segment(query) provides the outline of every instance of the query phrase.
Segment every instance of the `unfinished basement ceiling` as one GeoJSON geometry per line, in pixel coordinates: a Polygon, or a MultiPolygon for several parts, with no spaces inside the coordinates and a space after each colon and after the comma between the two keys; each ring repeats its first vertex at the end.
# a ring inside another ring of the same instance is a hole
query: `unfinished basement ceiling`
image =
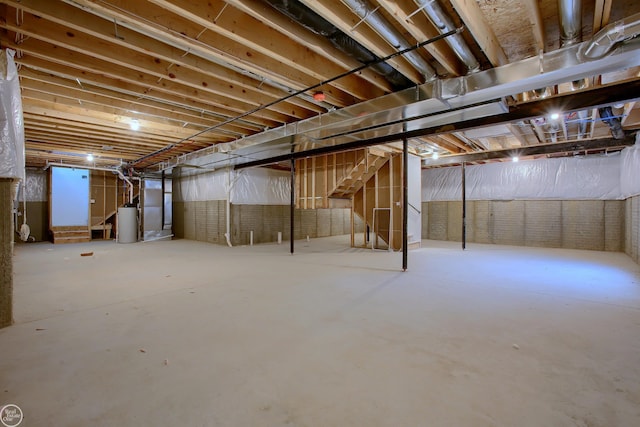
{"type": "MultiPolygon", "coordinates": [[[[640,13],[640,3],[634,0],[592,1],[542,1],[484,0],[476,1],[378,0],[239,0],[200,2],[181,0],[0,0],[1,47],[14,49],[20,69],[28,166],[43,166],[48,162],[87,165],[86,155],[93,154],[96,166],[157,170],[190,153],[239,141],[291,123],[322,119],[340,111],[356,111],[358,105],[374,107],[393,94],[460,77],[474,76],[588,40],[605,25],[640,13]],[[416,49],[417,45],[458,28],[465,30],[416,49]],[[403,49],[408,53],[380,61],[403,49]],[[567,11],[561,24],[560,9],[567,11]]],[[[605,110],[591,108],[560,115],[555,121],[544,116],[452,132],[419,135],[409,140],[413,152],[425,157],[483,153],[498,150],[558,144],[560,155],[571,142],[584,141],[592,151],[622,147],[613,140],[611,127],[601,117],[622,122],[616,132],[628,135],[640,126],[640,110],[634,101],[637,93],[605,110]]],[[[640,79],[637,65],[578,81],[503,95],[500,101],[507,106],[640,79]]],[[[383,108],[369,112],[371,120],[357,126],[374,126],[385,112],[383,108]]],[[[327,143],[306,139],[310,149],[327,143]]],[[[359,135],[359,139],[380,136],[376,133],[359,135]]],[[[389,141],[389,149],[398,150],[397,142],[389,141]]],[[[551,148],[537,152],[551,156],[551,148]]]]}

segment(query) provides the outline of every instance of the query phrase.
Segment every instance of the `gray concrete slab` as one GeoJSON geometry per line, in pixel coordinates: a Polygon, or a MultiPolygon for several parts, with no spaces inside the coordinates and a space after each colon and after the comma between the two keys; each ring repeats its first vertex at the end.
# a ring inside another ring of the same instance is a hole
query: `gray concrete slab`
{"type": "Polygon", "coordinates": [[[148,425],[243,426],[634,426],[640,415],[640,267],[622,253],[469,244],[464,253],[455,242],[422,241],[422,248],[409,252],[409,272],[400,272],[401,254],[348,248],[348,236],[297,241],[295,256],[288,255],[288,244],[232,248],[187,240],[126,244],[108,242],[68,245],[32,244],[17,246],[15,260],[15,324],[0,331],[0,404],[15,403],[24,410],[24,426],[148,425]]]}

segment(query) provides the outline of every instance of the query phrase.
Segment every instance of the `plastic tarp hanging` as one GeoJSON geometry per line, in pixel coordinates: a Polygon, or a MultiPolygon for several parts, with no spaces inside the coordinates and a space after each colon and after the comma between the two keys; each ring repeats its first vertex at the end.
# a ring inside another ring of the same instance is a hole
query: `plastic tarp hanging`
{"type": "Polygon", "coordinates": [[[640,194],[640,132],[636,134],[636,143],[634,146],[623,149],[621,155],[621,193],[624,198],[635,196],[640,194]]]}
{"type": "Polygon", "coordinates": [[[25,156],[24,151],[24,127],[20,88],[17,68],[13,59],[15,51],[6,48],[0,55],[0,169],[0,177],[24,179],[25,156]]]}
{"type": "Polygon", "coordinates": [[[235,185],[233,186],[231,194],[231,203],[241,205],[290,205],[290,172],[261,168],[243,170],[237,173],[235,185]]]}
{"type": "MultiPolygon", "coordinates": [[[[466,170],[466,195],[468,200],[507,200],[530,199],[591,200],[610,200],[623,198],[621,190],[621,154],[601,156],[550,159],[468,166],[466,170]]],[[[461,200],[462,180],[460,167],[423,170],[422,178],[422,201],[434,201],[461,200]]]]}
{"type": "Polygon", "coordinates": [[[188,175],[181,173],[185,171],[178,172],[176,167],[174,170],[173,197],[175,201],[182,202],[217,200],[227,200],[229,172],[224,170],[188,175]]]}
{"type": "Polygon", "coordinates": [[[263,205],[288,205],[290,201],[290,173],[286,171],[280,171],[262,168],[237,171],[222,170],[190,175],[174,170],[174,184],[173,195],[176,201],[184,202],[216,200],[227,200],[231,188],[230,202],[234,204],[263,205]]]}
{"type": "Polygon", "coordinates": [[[19,202],[25,201],[25,197],[27,202],[44,202],[48,200],[47,193],[47,172],[40,170],[28,169],[26,172],[24,190],[20,192],[19,202]]]}

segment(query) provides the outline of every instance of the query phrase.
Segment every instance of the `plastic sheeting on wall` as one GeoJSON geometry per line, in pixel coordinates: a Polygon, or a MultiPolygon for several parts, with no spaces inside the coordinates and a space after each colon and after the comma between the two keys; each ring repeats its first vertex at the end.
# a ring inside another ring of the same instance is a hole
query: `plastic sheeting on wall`
{"type": "Polygon", "coordinates": [[[19,197],[19,201],[25,201],[25,195],[27,202],[43,202],[48,200],[47,193],[47,171],[39,170],[27,169],[24,184],[24,188],[20,190],[19,197]]]}
{"type": "MultiPolygon", "coordinates": [[[[623,198],[621,190],[621,155],[618,153],[605,156],[598,156],[549,159],[467,166],[466,171],[466,195],[468,200],[558,199],[567,200],[576,199],[580,200],[591,199],[609,200],[623,198]]],[[[434,201],[461,200],[462,171],[460,167],[443,168],[422,170],[422,201],[434,201]]]]}
{"type": "Polygon", "coordinates": [[[0,177],[24,179],[25,158],[24,151],[24,129],[22,103],[17,69],[13,58],[15,51],[6,48],[0,58],[0,177]]]}
{"type": "Polygon", "coordinates": [[[216,200],[227,200],[230,180],[231,184],[231,204],[244,204],[279,205],[290,204],[290,172],[261,168],[230,172],[223,170],[189,175],[174,173],[175,182],[173,192],[174,200],[182,202],[216,200]]]}
{"type": "Polygon", "coordinates": [[[185,176],[184,171],[179,172],[174,168],[174,174],[173,197],[175,201],[182,202],[196,201],[219,200],[226,200],[228,186],[229,172],[225,170],[216,171],[185,176]]]}
{"type": "Polygon", "coordinates": [[[626,198],[640,194],[640,132],[636,134],[636,144],[632,147],[625,148],[621,154],[621,192],[623,197],[626,198]]]}
{"type": "Polygon", "coordinates": [[[261,168],[248,169],[237,172],[236,176],[237,180],[232,188],[231,197],[232,204],[257,205],[288,205],[291,203],[290,198],[290,172],[261,168]]]}

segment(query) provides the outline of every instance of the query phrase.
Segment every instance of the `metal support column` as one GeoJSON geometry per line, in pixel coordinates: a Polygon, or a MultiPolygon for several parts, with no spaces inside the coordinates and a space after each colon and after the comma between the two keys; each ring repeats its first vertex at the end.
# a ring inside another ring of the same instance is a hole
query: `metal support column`
{"type": "Polygon", "coordinates": [[[291,199],[290,210],[290,253],[294,255],[294,233],[295,211],[295,159],[292,158],[290,162],[291,162],[291,191],[290,195],[291,199]]]}
{"type": "Polygon", "coordinates": [[[407,233],[408,213],[408,141],[405,137],[403,140],[403,179],[403,187],[402,196],[403,200],[402,215],[402,249],[403,253],[402,260],[402,267],[403,271],[407,271],[408,255],[408,237],[407,233]]]}
{"type": "Polygon", "coordinates": [[[462,249],[465,250],[466,248],[466,163],[462,161],[462,249]]]}
{"type": "Polygon", "coordinates": [[[165,170],[163,170],[161,174],[161,194],[162,192],[161,199],[161,230],[164,230],[165,222],[165,190],[166,192],[165,179],[166,179],[165,170]]]}

